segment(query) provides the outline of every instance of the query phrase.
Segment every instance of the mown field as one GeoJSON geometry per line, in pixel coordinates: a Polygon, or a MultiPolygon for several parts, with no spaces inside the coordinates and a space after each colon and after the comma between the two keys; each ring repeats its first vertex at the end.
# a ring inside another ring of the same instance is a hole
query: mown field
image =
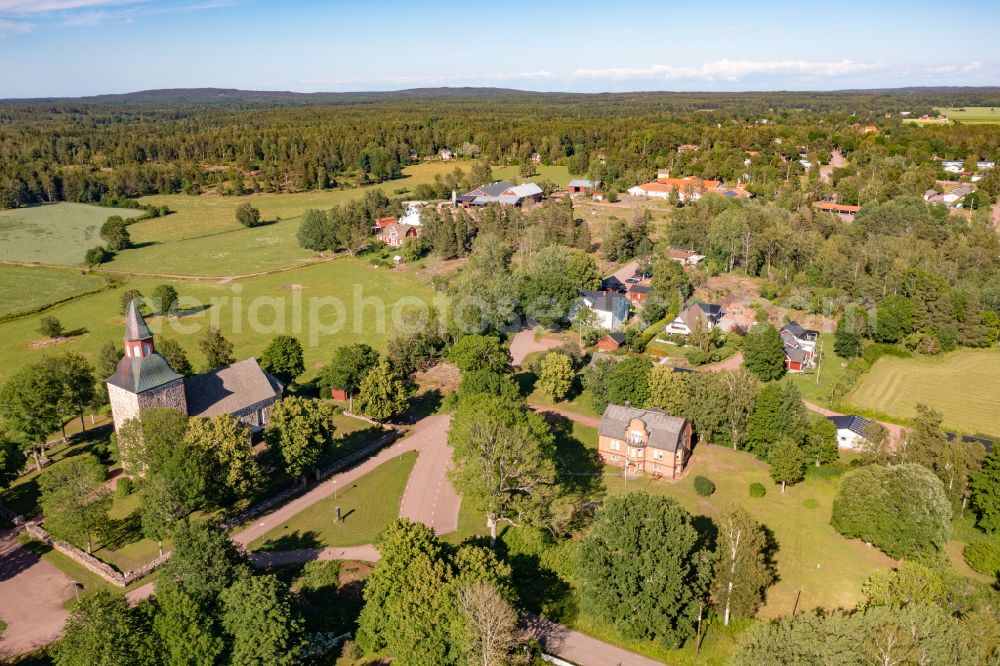
{"type": "Polygon", "coordinates": [[[38,333],[40,315],[32,315],[0,323],[0,382],[19,368],[46,355],[74,349],[93,361],[101,344],[110,339],[120,344],[124,324],[119,301],[123,289],[137,289],[148,296],[159,283],[172,282],[181,294],[185,315],[175,318],[149,317],[148,322],[156,335],[175,339],[184,347],[196,369],[205,361],[197,345],[208,325],[216,324],[233,344],[236,359],[259,355],[275,334],[284,333],[298,337],[305,348],[306,379],[314,375],[336,346],[362,341],[381,349],[394,331],[393,312],[400,316],[410,307],[403,299],[412,296],[429,303],[435,295],[411,265],[399,271],[374,267],[360,259],[344,258],[290,271],[239,280],[170,281],[158,278],[130,278],[119,289],[104,291],[53,307],[43,314],[57,317],[72,336],[53,345],[38,333]]]}
{"type": "Polygon", "coordinates": [[[939,356],[907,358],[884,357],[878,361],[845,401],[857,407],[898,419],[909,419],[916,415],[916,405],[920,403],[931,406],[942,413],[946,427],[973,434],[1000,435],[1000,387],[995,379],[1000,375],[1000,349],[964,349],[939,356]]]}
{"type": "Polygon", "coordinates": [[[0,264],[0,284],[4,285],[0,293],[0,317],[29,312],[52,303],[100,289],[105,283],[105,279],[98,275],[84,273],[76,270],[41,267],[26,267],[0,264]]]}
{"type": "Polygon", "coordinates": [[[1000,107],[965,107],[961,108],[941,108],[936,111],[946,116],[952,121],[970,124],[989,124],[1000,123],[1000,107]]]}
{"type": "Polygon", "coordinates": [[[119,215],[125,218],[140,216],[141,210],[109,208],[77,203],[63,202],[31,207],[0,211],[0,259],[14,261],[74,265],[81,265],[86,249],[103,244],[99,234],[100,227],[110,215],[119,215]]]}

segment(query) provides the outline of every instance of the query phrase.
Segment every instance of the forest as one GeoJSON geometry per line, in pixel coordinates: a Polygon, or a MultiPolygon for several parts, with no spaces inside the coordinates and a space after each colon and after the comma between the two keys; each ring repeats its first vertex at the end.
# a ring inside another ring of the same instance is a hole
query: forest
{"type": "MultiPolygon", "coordinates": [[[[211,188],[218,194],[298,191],[362,185],[397,178],[403,165],[435,156],[445,147],[462,157],[482,157],[496,164],[523,164],[536,151],[544,164],[566,164],[572,174],[588,174],[621,190],[649,179],[657,166],[705,178],[737,179],[743,175],[745,150],[760,153],[749,179],[760,194],[773,193],[798,163],[781,159],[802,152],[824,155],[832,150],[861,153],[851,168],[838,175],[835,187],[846,203],[898,193],[881,185],[881,173],[896,174],[924,165],[900,185],[911,193],[935,175],[925,164],[932,156],[953,158],[996,157],[1000,149],[1000,136],[987,126],[959,125],[922,126],[902,124],[898,112],[932,113],[935,104],[1000,104],[1000,92],[990,88],[967,91],[699,94],[663,93],[576,95],[486,91],[339,97],[261,99],[233,97],[230,103],[203,104],[171,101],[169,96],[125,97],[119,101],[49,100],[0,102],[0,209],[53,201],[97,202],[154,194],[199,193],[211,188]],[[878,123],[879,135],[863,135],[851,127],[860,123],[878,123]],[[702,151],[680,154],[676,149],[683,144],[701,145],[702,151]]],[[[1000,184],[982,185],[996,193],[1000,184]]]]}

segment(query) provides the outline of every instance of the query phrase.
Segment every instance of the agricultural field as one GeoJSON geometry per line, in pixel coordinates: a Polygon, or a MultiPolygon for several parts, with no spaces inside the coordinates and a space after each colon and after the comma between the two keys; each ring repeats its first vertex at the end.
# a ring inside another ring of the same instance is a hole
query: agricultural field
{"type": "Polygon", "coordinates": [[[100,276],[69,269],[62,269],[42,267],[29,267],[0,264],[0,284],[5,285],[0,295],[0,318],[33,311],[46,305],[98,290],[105,286],[105,279],[100,276]]]}
{"type": "Polygon", "coordinates": [[[860,408],[896,419],[908,419],[915,416],[917,403],[933,407],[942,413],[945,427],[971,434],[1000,436],[1000,391],[995,380],[1000,372],[1000,349],[965,349],[938,356],[906,358],[881,357],[845,401],[860,408]]]}
{"type": "Polygon", "coordinates": [[[78,265],[82,264],[84,252],[91,247],[103,244],[99,234],[100,227],[110,215],[119,215],[126,219],[140,216],[142,210],[110,208],[77,203],[62,202],[31,207],[0,211],[0,260],[51,264],[78,265]]]}
{"type": "Polygon", "coordinates": [[[1000,107],[965,107],[961,108],[943,108],[937,109],[938,112],[948,117],[951,121],[969,124],[995,124],[1000,123],[1000,107]]]}
{"type": "Polygon", "coordinates": [[[336,346],[362,341],[382,350],[394,330],[393,315],[402,316],[413,304],[409,297],[431,304],[434,294],[412,266],[394,270],[374,267],[362,260],[347,257],[294,270],[239,280],[206,280],[172,281],[160,278],[136,277],[128,279],[121,287],[87,296],[51,308],[44,314],[55,316],[72,335],[53,344],[38,333],[40,315],[32,315],[0,323],[0,382],[19,368],[46,355],[73,350],[94,361],[100,345],[109,339],[120,343],[124,324],[120,309],[121,291],[134,288],[149,296],[158,284],[172,282],[181,294],[182,316],[167,319],[150,315],[148,322],[155,335],[178,340],[197,369],[204,359],[197,345],[208,325],[217,325],[233,345],[236,359],[259,355],[275,334],[285,333],[297,336],[305,347],[306,381],[314,375],[336,346]]]}

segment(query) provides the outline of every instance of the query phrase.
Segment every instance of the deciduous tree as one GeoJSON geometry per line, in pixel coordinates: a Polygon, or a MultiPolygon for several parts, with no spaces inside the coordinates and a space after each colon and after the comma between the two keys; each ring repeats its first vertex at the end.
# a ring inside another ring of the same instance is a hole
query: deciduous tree
{"type": "Polygon", "coordinates": [[[305,371],[302,345],[296,338],[285,335],[279,335],[274,337],[261,356],[260,365],[263,370],[273,375],[286,384],[291,382],[305,371]]]}
{"type": "Polygon", "coordinates": [[[383,422],[404,411],[408,404],[408,391],[405,383],[391,369],[386,361],[382,360],[366,374],[361,382],[357,402],[357,407],[362,413],[379,422],[383,422]]]}
{"type": "Polygon", "coordinates": [[[202,339],[199,343],[199,347],[206,358],[206,371],[210,372],[226,365],[232,364],[235,360],[232,343],[222,336],[221,331],[216,327],[210,326],[202,339]]]}
{"type": "Polygon", "coordinates": [[[59,666],[73,666],[116,665],[151,663],[153,656],[146,650],[145,633],[146,629],[139,612],[131,608],[123,595],[99,590],[93,594],[82,598],[71,613],[64,630],[62,639],[57,642],[53,651],[54,662],[59,666]]]}
{"type": "Polygon", "coordinates": [[[40,453],[49,435],[59,429],[63,423],[61,408],[62,386],[57,375],[44,363],[36,363],[25,367],[13,374],[0,391],[0,412],[4,417],[6,424],[26,449],[30,450],[34,456],[37,471],[41,470],[40,453]]]}
{"type": "Polygon", "coordinates": [[[340,346],[334,350],[331,360],[324,368],[320,376],[320,383],[324,388],[344,390],[350,397],[359,389],[362,380],[369,371],[378,364],[380,358],[378,352],[367,344],[362,343],[340,346]]]}
{"type": "Polygon", "coordinates": [[[273,664],[277,665],[301,663],[300,652],[304,645],[304,635],[302,622],[293,607],[287,587],[273,574],[259,575],[240,575],[231,586],[221,592],[220,598],[222,602],[222,624],[230,638],[229,663],[235,666],[256,666],[260,664],[273,664]]]}
{"type": "Polygon", "coordinates": [[[235,213],[236,221],[243,226],[249,228],[260,226],[262,223],[260,211],[248,203],[244,203],[237,208],[235,213]]]}
{"type": "Polygon", "coordinates": [[[304,473],[316,465],[323,453],[333,444],[335,427],[333,420],[336,411],[329,403],[294,396],[290,396],[276,403],[272,409],[269,424],[265,432],[265,439],[284,463],[286,473],[292,478],[301,477],[304,483],[304,473]]]}
{"type": "Polygon", "coordinates": [[[172,285],[166,284],[162,284],[155,288],[152,294],[152,299],[154,307],[157,313],[161,315],[168,315],[173,313],[177,305],[179,296],[177,290],[172,285]]]}
{"type": "Polygon", "coordinates": [[[484,513],[492,544],[496,541],[497,523],[502,520],[513,522],[527,518],[537,520],[548,505],[555,483],[554,442],[547,425],[541,417],[517,402],[501,401],[486,395],[480,395],[463,402],[453,418],[448,436],[454,467],[451,475],[457,489],[467,501],[484,513]]]}
{"type": "Polygon", "coordinates": [[[626,495],[611,497],[601,509],[591,531],[580,546],[578,563],[581,586],[581,599],[586,608],[612,626],[625,638],[663,641],[665,645],[678,646],[694,634],[698,603],[707,590],[706,574],[712,567],[712,555],[703,548],[690,515],[672,498],[633,492],[626,495]]]}
{"type": "Polygon", "coordinates": [[[87,453],[67,459],[49,469],[39,477],[40,501],[45,519],[45,526],[51,532],[73,543],[85,543],[88,553],[92,551],[94,538],[108,528],[108,514],[112,501],[109,489],[105,486],[106,470],[97,458],[87,453]]]}
{"type": "Polygon", "coordinates": [[[258,488],[262,480],[262,474],[254,457],[248,427],[228,414],[224,414],[213,418],[197,417],[190,420],[185,439],[209,461],[208,466],[209,489],[215,496],[216,502],[227,499],[248,497],[258,488]]]}
{"type": "Polygon", "coordinates": [[[570,388],[575,376],[572,359],[566,355],[556,352],[552,352],[545,355],[540,362],[540,370],[537,382],[537,387],[552,400],[557,402],[564,399],[570,388]]]}
{"type": "Polygon", "coordinates": [[[972,490],[972,505],[978,517],[977,524],[985,530],[992,533],[1000,532],[1000,454],[995,447],[990,455],[986,457],[979,471],[972,477],[970,485],[972,490]]]}
{"type": "Polygon", "coordinates": [[[776,445],[771,447],[768,456],[770,464],[770,474],[775,483],[780,483],[784,493],[786,484],[793,484],[801,481],[804,476],[804,469],[806,462],[805,456],[798,444],[792,438],[781,438],[776,445]]]}
{"type": "Polygon", "coordinates": [[[157,350],[164,358],[172,370],[178,374],[185,376],[191,376],[194,371],[186,353],[179,343],[172,339],[166,338],[157,340],[157,350]]]}
{"type": "Polygon", "coordinates": [[[718,530],[715,569],[711,590],[712,599],[727,626],[731,617],[744,618],[753,617],[763,601],[766,588],[776,578],[767,558],[767,537],[762,526],[755,521],[747,511],[736,505],[731,505],[715,520],[718,530]]]}
{"type": "Polygon", "coordinates": [[[751,328],[744,340],[744,366],[758,377],[762,381],[772,381],[780,378],[785,374],[784,355],[782,339],[773,325],[767,324],[759,324],[751,328]]]}

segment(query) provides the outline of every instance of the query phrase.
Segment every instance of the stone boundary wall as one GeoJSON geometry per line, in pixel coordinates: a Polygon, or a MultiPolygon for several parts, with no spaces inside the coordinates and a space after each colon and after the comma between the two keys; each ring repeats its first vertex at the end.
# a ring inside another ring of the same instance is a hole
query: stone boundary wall
{"type": "MultiPolygon", "coordinates": [[[[34,521],[26,521],[0,503],[0,512],[10,515],[10,520],[23,529],[33,538],[49,545],[54,549],[103,579],[116,586],[124,588],[130,584],[147,576],[171,557],[173,551],[168,551],[136,570],[122,573],[109,564],[70,544],[57,539],[34,521]]],[[[401,434],[401,430],[393,429],[386,432],[375,441],[363,448],[335,461],[326,467],[317,471],[317,480],[324,479],[337,472],[352,466],[395,441],[401,434]]],[[[224,528],[230,529],[256,517],[272,509],[304,491],[304,486],[297,484],[262,501],[223,523],[224,528]]]]}
{"type": "Polygon", "coordinates": [[[34,522],[26,522],[24,526],[25,531],[33,538],[49,545],[55,550],[65,555],[78,564],[112,584],[120,587],[124,587],[148,575],[171,556],[172,551],[168,551],[136,570],[123,573],[108,564],[72,545],[55,538],[38,524],[34,522]]]}

